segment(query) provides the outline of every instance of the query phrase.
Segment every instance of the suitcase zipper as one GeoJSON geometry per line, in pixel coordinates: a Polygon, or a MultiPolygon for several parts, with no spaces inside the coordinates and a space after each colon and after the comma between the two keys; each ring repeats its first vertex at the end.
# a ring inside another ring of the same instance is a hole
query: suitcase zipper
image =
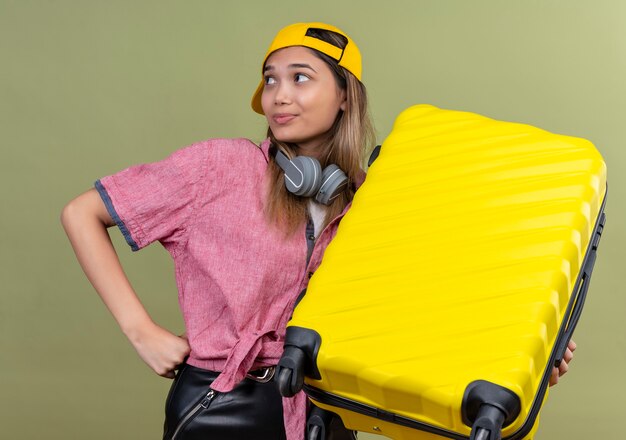
{"type": "Polygon", "coordinates": [[[175,440],[179,432],[190,422],[192,418],[196,416],[198,412],[204,409],[208,408],[211,402],[214,398],[216,394],[214,390],[210,390],[204,397],[193,409],[186,414],[184,418],[180,421],[175,430],[171,440],[175,440]]]}

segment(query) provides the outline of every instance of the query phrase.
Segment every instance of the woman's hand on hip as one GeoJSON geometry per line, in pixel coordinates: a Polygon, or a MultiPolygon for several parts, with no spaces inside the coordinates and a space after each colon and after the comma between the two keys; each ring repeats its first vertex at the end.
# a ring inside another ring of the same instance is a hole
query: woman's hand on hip
{"type": "Polygon", "coordinates": [[[133,332],[127,334],[128,338],[143,361],[160,376],[168,378],[175,378],[175,370],[184,360],[190,352],[190,347],[185,335],[178,336],[150,321],[144,324],[133,332]]]}

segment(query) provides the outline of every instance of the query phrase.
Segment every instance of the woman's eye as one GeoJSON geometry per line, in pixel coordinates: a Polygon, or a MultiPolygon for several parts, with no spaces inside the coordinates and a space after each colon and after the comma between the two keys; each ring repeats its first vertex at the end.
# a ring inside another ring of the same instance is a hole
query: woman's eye
{"type": "Polygon", "coordinates": [[[273,77],[268,76],[266,77],[265,78],[265,83],[266,85],[270,85],[275,84],[276,81],[275,80],[273,77]]]}
{"type": "Polygon", "coordinates": [[[308,76],[304,74],[299,73],[297,74],[296,74],[294,79],[295,79],[296,82],[304,82],[309,80],[309,78],[308,76]]]}

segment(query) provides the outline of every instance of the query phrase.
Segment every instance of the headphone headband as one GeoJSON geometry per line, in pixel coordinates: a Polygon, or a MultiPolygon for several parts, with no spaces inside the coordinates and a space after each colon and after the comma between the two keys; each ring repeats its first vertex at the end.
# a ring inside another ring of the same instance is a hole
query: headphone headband
{"type": "Polygon", "coordinates": [[[322,171],[319,161],[315,158],[307,156],[297,156],[291,160],[281,151],[272,144],[270,152],[274,157],[279,167],[283,170],[285,178],[285,184],[288,191],[296,195],[306,197],[314,197],[317,202],[328,205],[344,191],[348,183],[348,179],[344,172],[336,165],[332,164],[327,167],[322,171]]]}

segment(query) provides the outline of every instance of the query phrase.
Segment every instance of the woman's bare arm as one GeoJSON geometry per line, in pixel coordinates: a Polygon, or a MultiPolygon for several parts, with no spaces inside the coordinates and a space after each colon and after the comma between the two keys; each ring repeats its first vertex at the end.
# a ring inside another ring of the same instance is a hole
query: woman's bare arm
{"type": "Polygon", "coordinates": [[[186,339],[177,336],[154,323],[141,303],[124,272],[116,252],[108,234],[107,228],[115,224],[96,190],[92,189],[71,200],[64,208],[61,217],[61,221],[83,270],[93,286],[118,323],[120,327],[140,356],[157,374],[170,378],[174,376],[174,368],[183,361],[189,352],[189,347],[186,339]]]}

